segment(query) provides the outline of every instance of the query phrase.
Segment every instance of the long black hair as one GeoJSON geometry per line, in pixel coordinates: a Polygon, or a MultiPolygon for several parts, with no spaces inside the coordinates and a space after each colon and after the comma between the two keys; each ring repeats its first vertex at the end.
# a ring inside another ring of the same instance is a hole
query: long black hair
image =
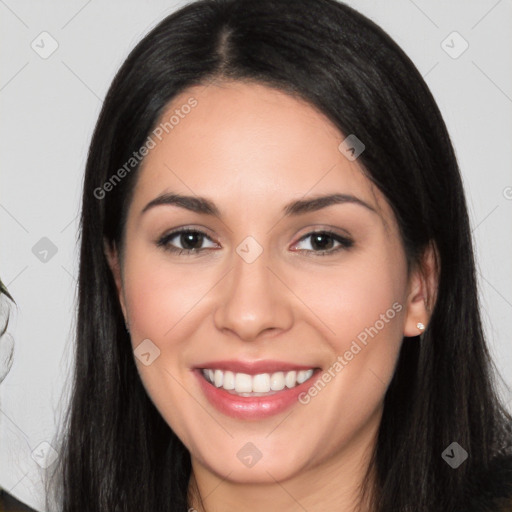
{"type": "Polygon", "coordinates": [[[470,227],[459,169],[447,129],[433,97],[413,62],[382,29],[353,9],[334,0],[201,0],[188,4],[164,19],[133,49],[113,80],[98,120],[88,154],[83,193],[75,368],[72,398],[61,453],[59,502],[63,511],[125,512],[186,511],[191,466],[189,453],[152,404],[139,378],[112,276],[105,257],[103,241],[122,247],[126,216],[137,178],[138,164],[120,180],[112,181],[114,176],[143,145],[171,100],[187,88],[221,78],[254,82],[273,87],[305,100],[327,116],[344,135],[355,134],[367,147],[358,160],[370,180],[382,191],[395,213],[409,264],[419,263],[426,248],[434,245],[438,254],[439,284],[428,327],[422,338],[405,338],[392,381],[386,393],[383,414],[372,464],[376,477],[371,489],[365,488],[376,511],[444,511],[465,504],[468,483],[478,471],[483,472],[509,448],[511,417],[500,402],[495,385],[495,369],[486,347],[480,316],[470,227]],[[442,452],[456,441],[470,456],[456,471],[443,459],[442,452]],[[105,194],[105,182],[115,183],[105,194]]]}

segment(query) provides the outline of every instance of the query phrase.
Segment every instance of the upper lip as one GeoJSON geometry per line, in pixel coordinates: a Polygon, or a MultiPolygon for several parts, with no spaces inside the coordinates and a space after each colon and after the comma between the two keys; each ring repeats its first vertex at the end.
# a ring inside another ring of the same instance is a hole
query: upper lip
{"type": "Polygon", "coordinates": [[[273,360],[245,361],[241,360],[225,360],[221,361],[209,361],[196,365],[195,368],[200,369],[218,369],[226,371],[231,371],[235,373],[243,373],[251,375],[266,373],[271,373],[281,371],[306,370],[317,367],[313,365],[304,365],[281,361],[273,360]]]}

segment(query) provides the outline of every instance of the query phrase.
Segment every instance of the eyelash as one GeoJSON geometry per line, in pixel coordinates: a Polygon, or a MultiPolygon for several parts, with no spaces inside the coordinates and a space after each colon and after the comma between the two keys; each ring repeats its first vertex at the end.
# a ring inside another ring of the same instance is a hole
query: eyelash
{"type": "MultiPolygon", "coordinates": [[[[196,229],[180,229],[165,235],[158,240],[156,244],[158,247],[162,247],[165,251],[168,251],[178,255],[190,255],[194,254],[197,255],[208,249],[180,249],[169,244],[170,240],[182,234],[196,234],[201,235],[210,240],[212,239],[204,232],[196,229]]],[[[351,248],[354,244],[353,240],[347,237],[344,237],[330,230],[319,230],[310,232],[303,236],[296,244],[314,235],[326,235],[333,239],[340,244],[337,248],[320,251],[301,249],[300,252],[304,251],[314,253],[315,256],[331,255],[340,251],[351,248]]]]}

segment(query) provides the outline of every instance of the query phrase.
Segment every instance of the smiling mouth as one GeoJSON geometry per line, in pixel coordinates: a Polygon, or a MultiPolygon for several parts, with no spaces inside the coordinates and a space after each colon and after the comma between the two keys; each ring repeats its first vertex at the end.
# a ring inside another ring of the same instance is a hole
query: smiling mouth
{"type": "Polygon", "coordinates": [[[263,373],[251,375],[246,373],[241,373],[210,368],[201,368],[200,373],[205,380],[217,388],[222,389],[233,395],[244,397],[248,397],[269,396],[280,392],[284,390],[292,389],[302,384],[312,378],[321,369],[317,368],[312,368],[305,370],[279,371],[271,373],[263,373]]]}

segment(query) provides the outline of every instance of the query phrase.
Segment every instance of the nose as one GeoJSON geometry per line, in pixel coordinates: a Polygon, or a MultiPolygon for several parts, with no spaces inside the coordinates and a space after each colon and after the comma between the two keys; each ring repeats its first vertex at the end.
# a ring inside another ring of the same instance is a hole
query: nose
{"type": "Polygon", "coordinates": [[[273,335],[289,330],[293,323],[293,313],[290,301],[291,293],[285,285],[286,279],[280,273],[276,265],[272,265],[267,256],[267,251],[263,252],[255,261],[249,263],[235,252],[233,256],[233,268],[223,281],[219,297],[219,305],[214,314],[215,327],[224,333],[235,335],[244,341],[254,341],[265,335],[273,335]]]}

